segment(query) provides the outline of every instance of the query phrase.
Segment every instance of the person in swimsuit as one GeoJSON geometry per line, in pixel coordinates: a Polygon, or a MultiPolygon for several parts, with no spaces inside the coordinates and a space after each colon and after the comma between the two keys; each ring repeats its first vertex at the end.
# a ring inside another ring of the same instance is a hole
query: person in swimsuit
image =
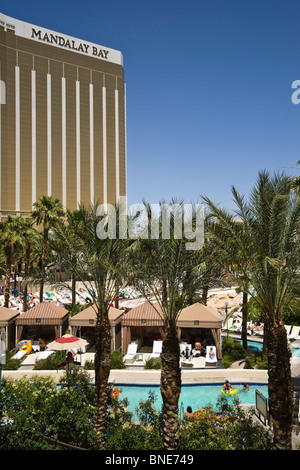
{"type": "Polygon", "coordinates": [[[232,385],[228,382],[230,381],[226,380],[223,386],[223,391],[226,392],[230,392],[231,390],[235,390],[234,386],[233,388],[232,385]]]}

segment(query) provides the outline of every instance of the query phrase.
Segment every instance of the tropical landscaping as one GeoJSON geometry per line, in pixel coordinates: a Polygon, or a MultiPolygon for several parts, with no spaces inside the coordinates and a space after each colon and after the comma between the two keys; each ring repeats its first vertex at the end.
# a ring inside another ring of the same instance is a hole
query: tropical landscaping
{"type": "MultiPolygon", "coordinates": [[[[207,196],[202,196],[205,207],[204,244],[196,250],[185,248],[190,239],[178,235],[178,228],[183,222],[176,211],[170,214],[170,237],[164,237],[160,214],[154,215],[149,204],[145,203],[146,222],[142,232],[137,224],[134,237],[125,236],[119,223],[118,207],[114,208],[115,236],[99,237],[99,221],[109,227],[112,220],[109,213],[99,213],[99,205],[65,212],[59,200],[44,196],[35,205],[29,217],[9,217],[0,224],[2,274],[6,279],[5,304],[8,308],[11,272],[22,275],[24,311],[27,307],[27,288],[29,283],[39,285],[41,302],[45,284],[68,287],[71,291],[71,307],[76,308],[75,285],[80,281],[91,293],[93,307],[96,313],[94,370],[96,382],[92,387],[85,374],[66,375],[58,388],[48,379],[19,380],[17,384],[9,380],[2,385],[1,410],[7,422],[0,429],[4,449],[51,449],[67,445],[97,450],[126,449],[161,449],[173,451],[181,449],[271,449],[288,450],[292,449],[293,395],[290,361],[291,355],[285,327],[286,319],[299,325],[300,195],[292,179],[283,174],[271,176],[267,171],[260,173],[248,199],[231,188],[236,209],[231,212],[214,204],[207,196]],[[269,405],[273,428],[272,437],[235,403],[229,410],[221,399],[218,410],[206,409],[206,420],[201,414],[197,419],[179,418],[179,398],[182,386],[177,321],[182,309],[199,299],[206,304],[208,290],[214,283],[214,277],[221,270],[228,272],[243,296],[242,347],[227,343],[224,347],[224,368],[237,354],[247,359],[249,368],[259,365],[268,369],[269,405]],[[137,422],[126,410],[126,403],[112,398],[109,377],[113,362],[123,362],[111,354],[111,330],[108,315],[110,306],[118,300],[120,289],[129,283],[149,301],[144,288],[158,304],[163,322],[163,344],[159,367],[161,371],[160,390],[163,404],[161,412],[156,412],[151,398],[140,405],[137,422]],[[264,324],[263,353],[254,359],[247,349],[247,322],[252,312],[264,324]],[[214,416],[226,411],[228,419],[221,421],[214,416]],[[148,236],[153,225],[159,228],[155,237],[148,236]],[[66,281],[59,273],[67,273],[66,281]],[[133,432],[138,425],[139,433],[133,432]]],[[[197,222],[196,213],[190,212],[190,225],[195,228],[197,222]]],[[[178,208],[184,209],[184,201],[171,201],[178,208]]],[[[136,220],[130,220],[132,228],[136,220]]]]}

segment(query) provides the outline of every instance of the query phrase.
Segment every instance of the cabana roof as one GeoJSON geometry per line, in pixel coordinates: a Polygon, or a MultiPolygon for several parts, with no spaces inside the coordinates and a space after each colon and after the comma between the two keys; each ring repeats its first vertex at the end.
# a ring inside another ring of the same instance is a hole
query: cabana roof
{"type": "Polygon", "coordinates": [[[126,327],[135,326],[163,326],[163,322],[159,314],[161,310],[158,303],[155,304],[155,308],[147,300],[146,302],[134,308],[125,314],[124,315],[121,320],[122,326],[128,326],[126,327]]]}
{"type": "MultiPolygon", "coordinates": [[[[218,311],[212,308],[206,306],[200,303],[196,303],[183,309],[180,314],[177,321],[177,326],[180,328],[189,328],[193,327],[198,328],[221,328],[222,324],[222,318],[218,311]]],[[[134,308],[124,315],[121,321],[123,326],[163,326],[163,322],[160,315],[162,310],[157,302],[154,306],[148,302],[145,303],[134,308]]]]}
{"type": "Polygon", "coordinates": [[[197,328],[221,328],[222,324],[222,317],[217,310],[206,306],[198,302],[194,304],[183,309],[179,316],[177,323],[178,327],[187,327],[187,328],[192,326],[197,328]]]}
{"type": "MultiPolygon", "coordinates": [[[[73,316],[70,320],[70,326],[96,326],[96,313],[92,305],[77,314],[73,316]]],[[[109,312],[109,318],[111,326],[114,326],[121,321],[121,317],[124,312],[114,307],[110,307],[109,312]]]]}
{"type": "Polygon", "coordinates": [[[16,325],[20,326],[31,325],[38,325],[36,324],[45,325],[62,325],[67,318],[69,313],[68,310],[48,302],[42,302],[19,316],[16,321],[16,325]]]}
{"type": "Polygon", "coordinates": [[[17,311],[6,307],[1,306],[0,309],[0,327],[2,327],[6,326],[10,323],[14,321],[20,314],[21,313],[17,311]]]}

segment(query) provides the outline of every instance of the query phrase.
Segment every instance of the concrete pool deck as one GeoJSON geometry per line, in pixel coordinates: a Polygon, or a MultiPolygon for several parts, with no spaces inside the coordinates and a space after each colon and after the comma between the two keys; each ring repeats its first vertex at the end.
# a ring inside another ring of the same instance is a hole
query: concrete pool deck
{"type": "MultiPolygon", "coordinates": [[[[266,383],[268,382],[267,370],[232,369],[224,369],[211,368],[207,369],[182,370],[182,384],[223,382],[227,379],[233,382],[266,383]]],[[[116,369],[111,371],[109,381],[124,384],[160,384],[161,370],[140,370],[136,369],[116,369]]],[[[2,371],[2,375],[4,379],[10,377],[17,380],[25,376],[30,377],[36,375],[41,376],[51,376],[57,383],[63,375],[65,371],[36,370],[21,368],[15,371],[2,371]]],[[[87,371],[94,382],[94,371],[87,371]]]]}

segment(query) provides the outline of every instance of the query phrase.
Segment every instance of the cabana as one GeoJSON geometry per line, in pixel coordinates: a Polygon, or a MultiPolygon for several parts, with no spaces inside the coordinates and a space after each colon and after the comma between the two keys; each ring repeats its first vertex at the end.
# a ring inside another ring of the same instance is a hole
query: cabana
{"type": "Polygon", "coordinates": [[[157,340],[162,338],[163,324],[160,314],[162,313],[158,303],[155,303],[155,307],[147,301],[140,305],[139,305],[123,315],[121,322],[122,326],[122,351],[124,355],[127,353],[128,345],[133,342],[137,343],[139,348],[143,343],[145,339],[151,341],[157,340]]]}
{"type": "MultiPolygon", "coordinates": [[[[163,322],[160,308],[158,303],[152,304],[147,302],[134,308],[127,313],[123,315],[121,322],[122,326],[122,348],[123,354],[126,354],[129,344],[133,342],[137,342],[139,348],[142,345],[145,339],[155,340],[162,338],[163,328],[163,322]]],[[[216,348],[218,360],[222,358],[221,343],[221,336],[222,318],[218,311],[199,303],[196,303],[183,309],[178,318],[177,322],[179,339],[184,338],[212,336],[214,344],[216,348]]],[[[188,343],[194,341],[186,341],[188,343]]]]}
{"type": "Polygon", "coordinates": [[[42,338],[46,341],[49,341],[57,338],[63,335],[68,326],[68,317],[69,313],[68,310],[48,302],[42,302],[23,313],[16,319],[17,338],[16,345],[21,339],[42,338]]]}
{"type": "MultiPolygon", "coordinates": [[[[93,306],[88,306],[90,307],[84,309],[80,312],[72,317],[69,322],[71,329],[73,335],[81,337],[87,337],[92,344],[93,340],[96,323],[96,313],[93,306]]],[[[111,351],[117,350],[121,350],[121,318],[124,312],[124,311],[118,309],[111,306],[108,314],[111,327],[111,351]]]]}
{"type": "Polygon", "coordinates": [[[5,349],[9,350],[14,349],[15,345],[15,337],[16,319],[21,314],[17,311],[9,308],[4,307],[0,307],[0,332],[5,334],[1,336],[5,344],[5,349]]]}
{"type": "Polygon", "coordinates": [[[222,317],[215,308],[210,308],[198,302],[183,309],[178,318],[177,324],[179,331],[179,338],[184,337],[186,334],[187,343],[193,342],[193,337],[199,337],[211,335],[215,344],[217,353],[217,358],[222,359],[221,339],[222,317]]]}

